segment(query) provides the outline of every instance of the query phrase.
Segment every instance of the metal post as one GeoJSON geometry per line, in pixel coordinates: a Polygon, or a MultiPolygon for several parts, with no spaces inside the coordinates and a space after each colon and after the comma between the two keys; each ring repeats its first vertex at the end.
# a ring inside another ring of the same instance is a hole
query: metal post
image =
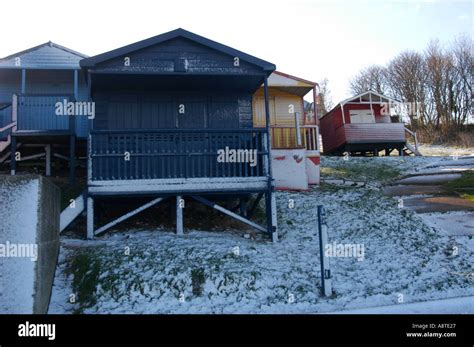
{"type": "Polygon", "coordinates": [[[320,254],[321,282],[322,284],[322,293],[324,296],[328,296],[332,295],[331,273],[329,261],[329,257],[326,256],[325,249],[328,242],[327,228],[323,206],[319,204],[317,208],[318,214],[318,226],[319,232],[320,254]]]}
{"type": "Polygon", "coordinates": [[[183,212],[182,197],[178,195],[177,197],[176,195],[176,234],[179,235],[183,235],[183,212]]]}

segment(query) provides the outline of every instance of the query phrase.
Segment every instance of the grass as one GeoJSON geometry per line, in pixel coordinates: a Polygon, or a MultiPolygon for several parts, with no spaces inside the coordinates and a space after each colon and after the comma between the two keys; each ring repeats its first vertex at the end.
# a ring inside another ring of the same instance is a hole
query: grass
{"type": "Polygon", "coordinates": [[[344,179],[358,181],[366,181],[364,182],[372,181],[387,182],[393,180],[401,175],[401,171],[393,166],[386,164],[372,158],[350,158],[346,161],[342,160],[335,162],[333,161],[325,163],[320,168],[322,177],[327,178],[344,179]]]}
{"type": "Polygon", "coordinates": [[[474,171],[467,171],[463,172],[461,177],[455,180],[445,183],[445,189],[449,192],[456,194],[463,198],[472,202],[474,202],[474,171]]]}
{"type": "Polygon", "coordinates": [[[96,294],[96,290],[98,283],[101,270],[101,265],[99,260],[95,253],[89,250],[76,253],[68,264],[66,271],[65,271],[67,275],[73,275],[72,286],[73,290],[76,295],[76,300],[79,306],[73,313],[83,313],[84,309],[95,305],[97,301],[96,294]]]}

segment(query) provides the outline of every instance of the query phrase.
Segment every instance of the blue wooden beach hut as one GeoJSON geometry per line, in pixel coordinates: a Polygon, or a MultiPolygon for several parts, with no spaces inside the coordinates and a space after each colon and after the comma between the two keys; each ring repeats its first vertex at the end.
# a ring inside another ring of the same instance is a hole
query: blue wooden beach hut
{"type": "Polygon", "coordinates": [[[26,160],[45,157],[46,163],[46,174],[51,175],[51,159],[55,157],[69,161],[71,179],[74,178],[76,147],[85,147],[89,129],[87,117],[81,117],[74,114],[61,116],[56,115],[56,104],[87,100],[87,89],[84,77],[80,72],[79,61],[87,56],[52,42],[43,44],[8,56],[0,60],[0,164],[10,159],[12,174],[15,174],[18,163],[26,160]]]}
{"type": "Polygon", "coordinates": [[[121,221],[169,197],[176,198],[176,233],[183,233],[183,196],[189,197],[210,206],[276,238],[276,212],[270,161],[268,90],[267,78],[275,69],[276,65],[182,29],[178,29],[101,54],[80,61],[80,65],[87,82],[89,100],[95,103],[95,114],[89,134],[88,171],[87,231],[89,239],[121,221]],[[94,204],[95,199],[146,195],[151,198],[147,204],[101,227],[95,227],[94,204]],[[252,96],[263,83],[267,126],[258,128],[254,127],[252,113],[252,96]],[[242,206],[240,215],[214,203],[214,196],[230,195],[242,196],[255,196],[249,207],[242,206]],[[266,226],[262,227],[250,219],[249,215],[263,196],[265,197],[267,220],[266,226]]]}

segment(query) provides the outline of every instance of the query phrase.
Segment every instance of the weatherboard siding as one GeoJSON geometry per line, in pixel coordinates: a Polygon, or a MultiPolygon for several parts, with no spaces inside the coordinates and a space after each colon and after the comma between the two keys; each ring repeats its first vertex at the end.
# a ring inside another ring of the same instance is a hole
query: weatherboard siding
{"type": "Polygon", "coordinates": [[[176,38],[132,53],[128,55],[115,58],[97,65],[95,72],[116,72],[139,73],[168,73],[179,72],[193,74],[261,74],[261,69],[243,60],[239,59],[239,66],[235,66],[234,62],[234,57],[217,51],[205,46],[184,38],[176,38]],[[125,66],[124,61],[127,56],[130,60],[130,66],[125,66]],[[185,64],[188,68],[183,71],[178,71],[182,68],[181,64],[185,64]]]}
{"type": "Polygon", "coordinates": [[[139,93],[129,92],[100,92],[95,95],[94,99],[96,103],[96,117],[94,121],[94,129],[101,130],[108,129],[112,130],[127,129],[169,129],[173,128],[184,129],[209,129],[252,128],[252,95],[243,93],[222,93],[218,95],[203,92],[199,93],[185,92],[143,92],[139,93]],[[179,113],[179,105],[184,105],[184,114],[179,113]]]}
{"type": "Polygon", "coordinates": [[[25,68],[28,69],[49,69],[53,70],[58,69],[79,69],[79,62],[83,57],[77,55],[52,45],[53,46],[46,44],[42,46],[19,54],[9,56],[5,59],[0,60],[0,69],[4,68],[19,69],[25,68]],[[20,58],[20,65],[18,65],[18,58],[20,58]]]}

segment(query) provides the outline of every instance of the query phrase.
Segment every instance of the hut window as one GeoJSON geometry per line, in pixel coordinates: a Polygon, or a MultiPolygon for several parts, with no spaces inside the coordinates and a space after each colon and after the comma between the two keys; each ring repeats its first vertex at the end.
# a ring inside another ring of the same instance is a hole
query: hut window
{"type": "Polygon", "coordinates": [[[375,119],[370,109],[368,110],[351,110],[350,113],[350,122],[353,123],[375,123],[375,119]]]}

